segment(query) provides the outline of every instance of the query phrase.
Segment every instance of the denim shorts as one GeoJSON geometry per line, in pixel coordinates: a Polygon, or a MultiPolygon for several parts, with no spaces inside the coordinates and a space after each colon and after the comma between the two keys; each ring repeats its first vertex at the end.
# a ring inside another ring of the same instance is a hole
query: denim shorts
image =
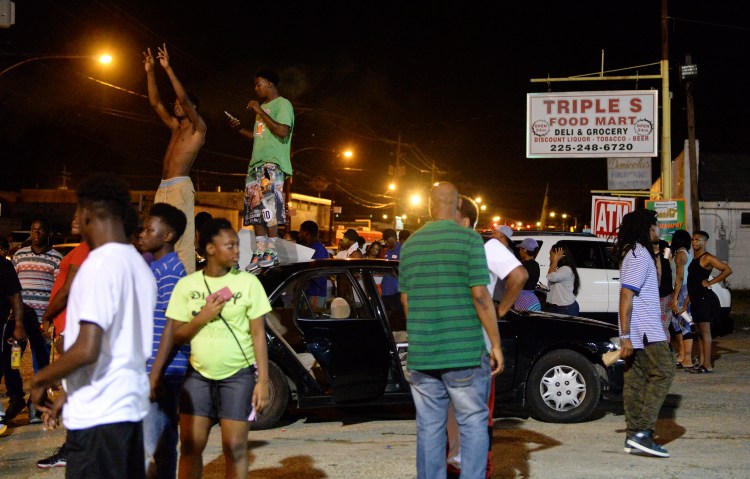
{"type": "Polygon", "coordinates": [[[241,370],[229,377],[221,380],[211,380],[203,376],[192,368],[188,369],[180,396],[180,414],[207,417],[215,420],[224,419],[243,421],[247,421],[252,408],[252,396],[255,384],[255,367],[248,367],[241,370]]]}

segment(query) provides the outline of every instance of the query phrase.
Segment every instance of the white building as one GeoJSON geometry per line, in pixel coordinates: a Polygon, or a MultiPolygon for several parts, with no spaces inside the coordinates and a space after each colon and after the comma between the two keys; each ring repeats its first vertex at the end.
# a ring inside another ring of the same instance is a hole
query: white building
{"type": "Polygon", "coordinates": [[[750,289],[750,156],[737,154],[722,154],[701,152],[700,161],[699,193],[700,199],[700,227],[710,235],[707,245],[707,250],[729,264],[734,272],[726,281],[731,289],[750,289]]]}

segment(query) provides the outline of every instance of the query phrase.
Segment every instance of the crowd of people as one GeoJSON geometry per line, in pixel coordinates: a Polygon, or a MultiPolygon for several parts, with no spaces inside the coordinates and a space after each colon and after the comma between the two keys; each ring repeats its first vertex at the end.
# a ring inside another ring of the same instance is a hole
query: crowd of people
{"type": "MultiPolygon", "coordinates": [[[[293,105],[278,93],[279,76],[272,70],[260,70],[255,77],[255,92],[263,101],[250,100],[246,108],[256,116],[251,130],[229,113],[229,125],[254,143],[244,188],[244,226],[253,226],[257,238],[247,270],[239,271],[239,237],[229,220],[194,213],[194,189],[188,173],[206,137],[206,124],[198,112],[198,100],[187,93],[172,68],[166,46],[160,46],[155,59],[149,48],[143,53],[150,103],[171,134],[154,203],[140,225],[126,183],[113,175],[99,174],[82,181],[77,190],[77,206],[70,230],[83,238],[79,246],[64,257],[49,245],[50,224],[41,217],[31,223],[31,246],[19,249],[10,261],[0,255],[0,319],[3,323],[1,368],[9,402],[0,415],[0,435],[9,421],[26,409],[30,423],[66,427],[65,441],[55,454],[36,463],[41,468],[67,466],[66,477],[201,477],[204,452],[211,428],[219,423],[227,478],[247,475],[249,423],[269,402],[269,368],[264,317],[272,308],[255,273],[278,264],[277,237],[286,220],[284,183],[292,174],[290,147],[294,124],[293,105]],[[27,401],[16,359],[26,345],[31,351],[34,375],[27,401]],[[156,78],[157,59],[172,84],[177,99],[171,112],[159,96],[156,78]]],[[[401,260],[399,277],[383,277],[381,292],[385,306],[401,305],[406,316],[409,345],[407,368],[417,415],[417,478],[490,477],[494,379],[505,367],[497,321],[511,309],[577,314],[580,282],[572,254],[562,242],[551,247],[547,300],[543,306],[534,292],[542,272],[535,259],[540,245],[530,237],[515,246],[509,226],[499,226],[486,241],[475,230],[479,209],[450,182],[439,182],[430,191],[430,221],[417,231],[385,229],[370,245],[354,228],[344,231],[335,257],[401,260]]],[[[697,374],[712,372],[710,326],[718,314],[718,301],[709,287],[733,273],[729,266],[704,250],[709,233],[676,231],[670,247],[660,242],[655,212],[640,209],[624,216],[615,251],[621,268],[619,320],[621,355],[626,361],[625,383],[626,451],[668,458],[668,452],[654,441],[654,423],[677,368],[697,374]]],[[[330,258],[314,221],[306,221],[284,238],[314,249],[313,259],[330,258]]],[[[325,284],[310,284],[311,300],[326,302],[325,284]]]]}

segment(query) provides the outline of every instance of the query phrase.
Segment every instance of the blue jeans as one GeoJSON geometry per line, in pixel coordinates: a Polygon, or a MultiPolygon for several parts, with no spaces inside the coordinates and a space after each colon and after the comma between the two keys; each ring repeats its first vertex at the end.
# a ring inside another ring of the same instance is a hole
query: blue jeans
{"type": "Polygon", "coordinates": [[[562,314],[573,316],[578,316],[580,311],[578,302],[574,301],[572,304],[563,306],[550,303],[547,303],[547,312],[562,314]]]}
{"type": "Polygon", "coordinates": [[[453,405],[460,431],[461,449],[461,479],[483,479],[486,473],[487,455],[489,440],[487,429],[489,414],[487,403],[490,389],[491,373],[488,356],[483,354],[481,365],[473,368],[449,369],[426,371],[409,370],[411,389],[416,408],[417,438],[417,479],[446,478],[446,424],[449,403],[453,405]]]}
{"type": "Polygon", "coordinates": [[[147,477],[169,478],[174,479],[177,471],[178,417],[178,399],[184,377],[165,376],[162,382],[164,388],[163,393],[156,401],[151,403],[149,411],[143,422],[143,441],[145,457],[145,465],[147,477]]]}

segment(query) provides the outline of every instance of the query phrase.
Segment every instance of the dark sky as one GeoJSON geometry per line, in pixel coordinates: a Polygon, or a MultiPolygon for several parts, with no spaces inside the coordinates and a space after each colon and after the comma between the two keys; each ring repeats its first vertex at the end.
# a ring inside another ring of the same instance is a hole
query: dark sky
{"type": "MultiPolygon", "coordinates": [[[[16,26],[0,31],[0,68],[38,54],[93,54],[107,49],[116,59],[107,70],[85,60],[47,60],[26,64],[0,77],[0,154],[3,170],[0,189],[60,186],[63,166],[71,173],[71,186],[92,171],[113,171],[126,177],[135,188],[156,188],[169,134],[148,105],[141,51],[166,41],[174,69],[187,88],[198,96],[209,127],[208,139],[193,168],[199,189],[240,189],[251,146],[224,125],[222,110],[229,110],[246,123],[252,121],[243,106],[253,97],[252,82],[257,69],[269,67],[281,73],[280,92],[294,103],[297,117],[292,149],[353,147],[357,158],[348,163],[323,150],[305,150],[293,158],[296,174],[293,190],[313,194],[309,180],[320,173],[340,185],[323,193],[345,204],[345,214],[388,201],[381,197],[389,181],[388,166],[395,162],[396,141],[401,135],[406,172],[402,193],[428,189],[435,169],[438,178],[455,181],[463,193],[485,197],[493,214],[534,222],[540,213],[545,187],[549,183],[551,208],[589,219],[591,189],[606,189],[606,159],[525,159],[525,121],[526,93],[547,91],[547,84],[530,84],[530,78],[571,76],[599,71],[603,49],[605,70],[658,62],[661,56],[660,1],[412,2],[263,2],[251,1],[191,2],[164,0],[147,2],[16,0],[16,26]],[[113,84],[129,92],[99,84],[90,78],[113,84]],[[343,165],[364,171],[340,170],[343,165]]],[[[686,135],[685,96],[676,71],[688,52],[700,69],[695,92],[697,134],[703,151],[744,153],[749,101],[741,82],[750,34],[750,22],[730,5],[695,0],[672,0],[669,7],[673,156],[680,152],[686,135]]],[[[550,84],[551,91],[641,89],[660,88],[660,81],[562,83],[550,84]]],[[[174,96],[164,73],[157,67],[162,96],[169,102],[174,96]]],[[[638,70],[643,74],[659,73],[654,67],[638,70]]],[[[654,179],[658,175],[659,159],[655,158],[654,179]]],[[[363,210],[378,217],[381,210],[363,210]]]]}

